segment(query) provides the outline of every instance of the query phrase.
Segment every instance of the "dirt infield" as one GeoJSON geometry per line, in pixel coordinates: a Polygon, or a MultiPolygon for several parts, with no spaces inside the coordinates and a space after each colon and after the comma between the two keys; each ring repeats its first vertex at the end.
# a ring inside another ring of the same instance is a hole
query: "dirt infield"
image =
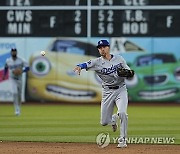
{"type": "Polygon", "coordinates": [[[118,153],[129,154],[145,154],[143,153],[150,154],[170,154],[168,153],[175,154],[179,154],[180,149],[180,145],[148,145],[138,144],[140,145],[134,144],[129,144],[127,148],[116,148],[116,144],[112,144],[108,146],[105,148],[99,148],[96,144],[80,143],[53,143],[33,142],[0,142],[0,153],[5,154],[35,154],[33,153],[40,154],[97,154],[95,153],[102,154],[114,154],[118,153]]]}

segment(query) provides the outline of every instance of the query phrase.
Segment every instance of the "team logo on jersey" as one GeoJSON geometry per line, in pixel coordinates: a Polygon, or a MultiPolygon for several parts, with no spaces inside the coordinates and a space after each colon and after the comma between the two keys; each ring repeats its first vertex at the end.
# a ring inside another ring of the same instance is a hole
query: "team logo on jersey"
{"type": "Polygon", "coordinates": [[[117,67],[118,68],[122,67],[122,64],[120,63],[116,65],[111,65],[111,67],[107,68],[103,68],[101,71],[102,74],[108,75],[117,71],[117,67]]]}
{"type": "Polygon", "coordinates": [[[9,69],[15,69],[23,66],[21,65],[23,64],[19,64],[15,65],[11,65],[10,64],[9,69]]]}

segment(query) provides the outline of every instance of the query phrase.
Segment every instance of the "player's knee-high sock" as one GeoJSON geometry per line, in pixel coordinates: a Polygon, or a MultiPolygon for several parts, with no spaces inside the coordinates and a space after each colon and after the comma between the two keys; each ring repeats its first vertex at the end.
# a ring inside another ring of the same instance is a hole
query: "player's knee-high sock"
{"type": "Polygon", "coordinates": [[[119,118],[118,114],[113,114],[112,116],[111,125],[115,125],[117,121],[118,117],[119,118]]]}
{"type": "Polygon", "coordinates": [[[15,94],[13,95],[14,99],[14,103],[13,101],[14,104],[15,114],[17,114],[18,116],[19,112],[19,101],[18,94],[15,94]]]}
{"type": "Polygon", "coordinates": [[[128,121],[128,117],[126,113],[125,112],[121,112],[120,114],[119,112],[120,122],[120,137],[126,138],[127,136],[127,131],[128,121]]]}
{"type": "Polygon", "coordinates": [[[18,96],[18,102],[19,112],[20,114],[21,106],[21,93],[19,93],[18,96]]]}

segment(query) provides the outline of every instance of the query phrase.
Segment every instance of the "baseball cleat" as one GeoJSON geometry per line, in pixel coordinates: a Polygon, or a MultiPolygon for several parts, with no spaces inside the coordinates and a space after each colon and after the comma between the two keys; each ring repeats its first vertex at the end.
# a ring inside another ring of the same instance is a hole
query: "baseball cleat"
{"type": "Polygon", "coordinates": [[[112,128],[113,132],[116,132],[117,128],[117,124],[113,124],[115,125],[112,125],[112,128]]]}
{"type": "Polygon", "coordinates": [[[18,109],[16,109],[15,114],[17,116],[21,115],[20,114],[20,110],[18,109]]]}
{"type": "Polygon", "coordinates": [[[14,115],[19,116],[20,116],[20,113],[17,113],[14,115]]]}
{"type": "Polygon", "coordinates": [[[112,125],[112,129],[114,133],[117,129],[118,125],[117,126],[117,121],[119,117],[117,114],[114,114],[112,117],[113,124],[112,125]]]}
{"type": "Polygon", "coordinates": [[[127,147],[126,140],[124,137],[121,137],[118,139],[118,143],[117,148],[126,148],[127,147]]]}

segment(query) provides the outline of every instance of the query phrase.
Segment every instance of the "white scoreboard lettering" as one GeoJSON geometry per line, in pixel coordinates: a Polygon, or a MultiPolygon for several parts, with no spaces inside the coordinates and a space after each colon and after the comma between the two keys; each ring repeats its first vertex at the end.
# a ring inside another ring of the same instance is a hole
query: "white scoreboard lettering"
{"type": "Polygon", "coordinates": [[[52,36],[75,37],[108,37],[131,36],[141,37],[144,36],[180,36],[180,0],[132,0],[52,0],[41,0],[0,0],[0,35],[3,36],[13,37],[26,36],[37,37],[41,36],[46,37],[52,36]]]}
{"type": "Polygon", "coordinates": [[[14,11],[12,10],[8,11],[7,12],[7,23],[8,21],[7,28],[7,33],[10,34],[31,34],[31,23],[30,23],[32,20],[32,11],[28,10],[26,11],[22,10],[24,11],[16,10],[14,11]]]}

